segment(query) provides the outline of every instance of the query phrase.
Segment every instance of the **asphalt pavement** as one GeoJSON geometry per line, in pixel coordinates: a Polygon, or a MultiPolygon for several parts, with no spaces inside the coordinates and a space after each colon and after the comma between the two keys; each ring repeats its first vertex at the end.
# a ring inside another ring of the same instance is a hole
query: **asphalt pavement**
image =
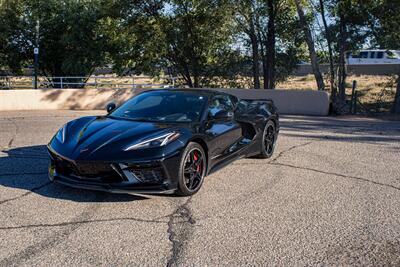
{"type": "Polygon", "coordinates": [[[47,177],[48,160],[45,146],[55,132],[66,122],[80,116],[104,113],[101,111],[33,111],[29,112],[0,112],[0,266],[260,266],[305,266],[355,265],[362,266],[400,266],[400,122],[357,117],[316,117],[286,116],[281,119],[282,128],[274,156],[270,159],[242,159],[207,177],[199,193],[191,197],[121,195],[75,189],[50,183],[47,177]]]}

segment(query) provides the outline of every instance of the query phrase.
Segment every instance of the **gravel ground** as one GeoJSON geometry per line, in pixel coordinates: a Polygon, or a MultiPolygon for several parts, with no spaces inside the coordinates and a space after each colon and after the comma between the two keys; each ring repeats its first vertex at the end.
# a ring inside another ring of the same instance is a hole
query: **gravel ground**
{"type": "Polygon", "coordinates": [[[333,118],[287,116],[282,118],[282,128],[275,154],[270,160],[250,159],[239,160],[207,178],[200,192],[193,197],[149,196],[118,195],[70,188],[48,182],[46,171],[48,162],[45,146],[51,137],[62,124],[79,116],[103,113],[94,111],[0,112],[0,266],[48,266],[89,265],[116,266],[120,265],[147,266],[258,266],[273,265],[290,266],[319,265],[400,266],[400,122],[353,117],[333,118]]]}

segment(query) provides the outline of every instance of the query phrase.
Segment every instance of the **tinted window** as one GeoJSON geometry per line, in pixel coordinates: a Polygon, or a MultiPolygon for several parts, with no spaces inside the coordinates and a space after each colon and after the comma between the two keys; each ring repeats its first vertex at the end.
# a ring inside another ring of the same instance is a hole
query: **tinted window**
{"type": "Polygon", "coordinates": [[[368,58],[368,52],[360,52],[360,58],[368,58]]]}
{"type": "Polygon", "coordinates": [[[126,102],[120,107],[110,114],[111,117],[123,118],[126,119],[143,121],[166,122],[186,122],[199,121],[203,110],[207,102],[207,98],[198,94],[182,92],[166,91],[163,92],[158,91],[154,92],[146,92],[139,95],[126,102]]]}
{"type": "Polygon", "coordinates": [[[234,107],[234,106],[231,99],[228,95],[217,95],[212,98],[211,101],[209,105],[209,114],[210,116],[214,116],[216,114],[220,111],[223,110],[229,111],[233,111],[234,107]]]}
{"type": "Polygon", "coordinates": [[[378,59],[382,59],[384,54],[383,52],[377,52],[377,57],[378,59]]]}

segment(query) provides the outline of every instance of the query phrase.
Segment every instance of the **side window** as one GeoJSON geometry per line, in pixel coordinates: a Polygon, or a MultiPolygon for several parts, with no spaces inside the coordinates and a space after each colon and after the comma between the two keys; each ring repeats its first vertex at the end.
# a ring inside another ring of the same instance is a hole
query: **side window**
{"type": "Polygon", "coordinates": [[[368,52],[361,52],[360,54],[360,58],[368,58],[368,52]]]}
{"type": "Polygon", "coordinates": [[[219,112],[219,111],[224,110],[229,111],[233,111],[234,107],[234,106],[229,96],[225,95],[217,95],[212,98],[209,107],[209,111],[208,111],[211,116],[213,116],[219,112]]]}
{"type": "Polygon", "coordinates": [[[377,57],[378,59],[382,59],[384,54],[383,52],[377,52],[377,57]]]}

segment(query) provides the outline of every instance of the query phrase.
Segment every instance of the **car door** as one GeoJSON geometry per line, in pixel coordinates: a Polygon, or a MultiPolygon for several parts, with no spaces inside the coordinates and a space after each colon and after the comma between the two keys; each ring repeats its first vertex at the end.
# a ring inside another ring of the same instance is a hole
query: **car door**
{"type": "Polygon", "coordinates": [[[209,145],[210,157],[214,163],[221,160],[230,155],[234,151],[230,148],[242,138],[242,132],[240,124],[235,121],[233,116],[234,112],[234,105],[229,95],[218,94],[220,95],[214,95],[210,100],[208,111],[208,120],[205,131],[209,145]],[[217,117],[222,111],[230,116],[224,117],[217,117]]]}

